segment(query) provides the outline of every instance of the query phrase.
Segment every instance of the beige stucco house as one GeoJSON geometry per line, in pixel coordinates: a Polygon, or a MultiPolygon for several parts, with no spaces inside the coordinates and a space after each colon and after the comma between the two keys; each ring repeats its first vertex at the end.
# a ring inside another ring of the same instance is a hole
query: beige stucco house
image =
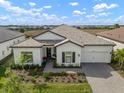
{"type": "Polygon", "coordinates": [[[31,58],[27,60],[27,64],[37,64],[41,65],[42,62],[44,57],[51,58],[55,58],[56,61],[58,65],[62,65],[69,66],[71,65],[76,66],[80,66],[81,63],[110,63],[111,61],[111,56],[113,48],[115,44],[106,40],[102,39],[88,33],[84,32],[81,31],[77,29],[67,25],[61,25],[51,30],[45,32],[27,40],[19,44],[13,46],[14,55],[15,63],[19,64],[19,57],[23,54],[30,56],[31,58]]]}

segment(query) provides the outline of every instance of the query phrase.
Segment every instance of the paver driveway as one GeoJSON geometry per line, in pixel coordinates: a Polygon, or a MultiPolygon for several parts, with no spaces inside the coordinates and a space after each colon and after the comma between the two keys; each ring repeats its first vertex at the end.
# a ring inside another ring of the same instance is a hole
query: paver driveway
{"type": "Polygon", "coordinates": [[[115,71],[107,64],[82,64],[82,68],[84,72],[86,75],[86,77],[88,81],[92,88],[93,92],[94,93],[124,93],[124,79],[115,71]]]}

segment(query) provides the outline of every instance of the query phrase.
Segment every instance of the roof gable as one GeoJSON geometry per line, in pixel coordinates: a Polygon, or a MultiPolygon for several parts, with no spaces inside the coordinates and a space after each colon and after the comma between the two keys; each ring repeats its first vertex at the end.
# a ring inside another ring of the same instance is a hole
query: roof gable
{"type": "Polygon", "coordinates": [[[24,41],[20,43],[13,46],[11,47],[16,48],[38,48],[44,46],[42,44],[35,40],[31,38],[29,39],[24,41]]]}
{"type": "Polygon", "coordinates": [[[66,38],[56,33],[49,31],[47,31],[43,33],[38,35],[39,36],[35,36],[34,39],[39,40],[62,40],[66,38]]]}

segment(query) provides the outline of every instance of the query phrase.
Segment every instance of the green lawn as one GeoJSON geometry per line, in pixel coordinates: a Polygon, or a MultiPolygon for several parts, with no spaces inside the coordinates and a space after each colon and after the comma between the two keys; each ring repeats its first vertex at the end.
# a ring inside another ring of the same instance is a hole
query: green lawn
{"type": "Polygon", "coordinates": [[[42,93],[92,93],[92,91],[89,85],[90,84],[85,83],[81,84],[61,84],[57,83],[59,84],[48,84],[47,87],[42,90],[42,93]]]}
{"type": "MultiPolygon", "coordinates": [[[[7,87],[8,85],[9,84],[11,85],[8,87],[12,87],[9,89],[13,88],[14,91],[17,91],[15,87],[20,88],[22,88],[20,89],[25,91],[21,92],[4,92],[5,93],[93,93],[91,88],[89,84],[86,82],[77,84],[75,83],[76,84],[68,83],[69,84],[63,83],[49,83],[44,86],[40,87],[37,87],[37,85],[32,83],[29,83],[25,82],[22,80],[18,82],[15,82],[15,80],[16,81],[13,77],[15,76],[20,77],[16,75],[11,73],[12,72],[8,72],[10,73],[4,76],[4,75],[2,72],[1,75],[3,75],[2,78],[0,76],[0,93],[4,93],[3,92],[6,85],[7,87]],[[11,79],[12,77],[14,81],[14,82],[13,82],[11,82],[10,77],[11,79]],[[11,83],[7,83],[9,82],[11,83]],[[15,85],[17,86],[14,86],[15,85]]],[[[6,69],[7,69],[11,68],[9,66],[14,63],[13,56],[10,56],[8,57],[4,60],[2,62],[2,66],[6,67],[6,69]]],[[[0,72],[5,70],[3,68],[0,69],[2,69],[4,70],[0,70],[0,72]]],[[[12,69],[8,70],[11,71],[11,70],[12,69]]]]}

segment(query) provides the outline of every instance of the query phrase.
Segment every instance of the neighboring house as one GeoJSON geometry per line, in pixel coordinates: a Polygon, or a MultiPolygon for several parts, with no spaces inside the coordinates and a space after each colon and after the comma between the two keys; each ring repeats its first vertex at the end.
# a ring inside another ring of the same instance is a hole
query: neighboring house
{"type": "Polygon", "coordinates": [[[10,46],[14,46],[13,45],[21,42],[25,40],[25,37],[22,33],[14,31],[9,30],[2,28],[0,28],[0,60],[4,59],[6,57],[12,53],[12,48],[11,50],[10,46]]]}
{"type": "Polygon", "coordinates": [[[51,58],[55,58],[56,56],[56,61],[58,65],[62,65],[69,66],[71,65],[76,66],[80,66],[81,63],[110,63],[112,51],[115,44],[111,42],[109,42],[103,39],[101,39],[95,36],[79,30],[75,28],[66,25],[62,25],[52,29],[54,30],[47,31],[21,43],[13,46],[14,55],[15,63],[19,63],[19,57],[23,54],[28,58],[26,62],[28,63],[26,64],[37,64],[41,65],[42,62],[44,57],[51,58]]]}
{"type": "Polygon", "coordinates": [[[124,48],[124,27],[120,27],[122,28],[118,28],[113,30],[102,32],[97,34],[98,37],[111,42],[113,42],[117,45],[113,48],[115,49],[113,50],[120,49],[124,48]]]}

